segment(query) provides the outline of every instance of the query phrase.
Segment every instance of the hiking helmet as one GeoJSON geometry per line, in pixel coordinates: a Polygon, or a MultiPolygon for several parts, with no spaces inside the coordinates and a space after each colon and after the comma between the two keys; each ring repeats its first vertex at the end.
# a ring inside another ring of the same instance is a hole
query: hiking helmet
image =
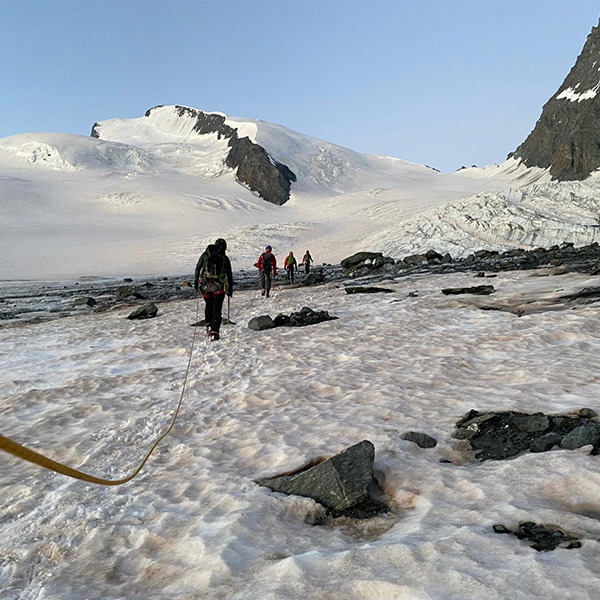
{"type": "Polygon", "coordinates": [[[223,238],[219,238],[215,241],[215,245],[222,247],[223,252],[226,251],[227,247],[227,242],[223,238]]]}
{"type": "Polygon", "coordinates": [[[267,251],[271,251],[272,249],[273,248],[269,245],[267,245],[265,249],[267,251]]]}

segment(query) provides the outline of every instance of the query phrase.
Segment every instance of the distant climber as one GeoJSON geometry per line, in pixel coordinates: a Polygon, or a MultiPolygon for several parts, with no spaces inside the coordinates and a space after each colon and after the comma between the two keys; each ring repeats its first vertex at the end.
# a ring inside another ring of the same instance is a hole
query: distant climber
{"type": "Polygon", "coordinates": [[[298,265],[296,259],[291,251],[284,261],[284,266],[286,270],[288,282],[294,283],[294,271],[298,274],[298,265]]]}
{"type": "Polygon", "coordinates": [[[272,281],[276,276],[276,258],[272,251],[272,247],[267,245],[264,252],[260,256],[255,266],[259,269],[259,280],[261,291],[261,295],[269,297],[272,285],[272,281]]]}
{"type": "Polygon", "coordinates": [[[220,328],[222,320],[222,308],[225,295],[232,297],[233,293],[233,280],[231,264],[226,254],[227,243],[223,238],[219,238],[212,244],[207,247],[200,257],[195,268],[194,285],[196,291],[200,290],[205,301],[205,319],[207,336],[213,341],[220,340],[220,328]]]}
{"type": "Polygon", "coordinates": [[[308,249],[302,259],[302,263],[304,267],[305,274],[309,274],[310,270],[310,266],[311,262],[314,262],[310,253],[308,249]]]}

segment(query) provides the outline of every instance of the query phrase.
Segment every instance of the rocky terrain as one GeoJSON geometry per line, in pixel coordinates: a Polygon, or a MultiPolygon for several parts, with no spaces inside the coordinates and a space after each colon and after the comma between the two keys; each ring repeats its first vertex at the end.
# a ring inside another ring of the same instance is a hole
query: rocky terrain
{"type": "MultiPolygon", "coordinates": [[[[323,264],[293,286],[281,280],[277,285],[290,288],[336,281],[344,283],[347,293],[374,293],[387,291],[370,284],[418,273],[474,272],[474,277],[491,278],[500,271],[551,268],[557,273],[574,271],[589,274],[600,274],[600,245],[596,243],[577,248],[571,242],[547,249],[541,248],[530,250],[518,249],[502,252],[482,250],[460,259],[453,258],[450,254],[442,255],[432,250],[424,254],[414,255],[395,260],[378,252],[361,252],[344,259],[340,265],[323,264]]],[[[196,297],[191,273],[190,275],[143,278],[110,278],[64,282],[0,282],[0,327],[24,321],[40,321],[91,311],[100,312],[125,304],[136,306],[151,301],[166,301],[196,297]]],[[[552,300],[566,304],[595,302],[600,296],[600,286],[552,300]]],[[[257,275],[255,270],[237,270],[234,274],[235,290],[257,289],[257,275]]],[[[509,310],[515,313],[523,309],[518,307],[485,305],[484,309],[509,310]]],[[[486,295],[493,292],[493,286],[472,286],[488,290],[477,293],[486,295]]]]}
{"type": "Polygon", "coordinates": [[[597,65],[600,46],[600,27],[594,27],[589,35],[581,53],[573,67],[557,91],[544,106],[542,113],[533,130],[525,141],[514,152],[514,157],[520,159],[529,167],[536,166],[544,169],[549,168],[553,178],[563,181],[585,179],[600,166],[600,122],[598,121],[600,77],[597,65]]]}

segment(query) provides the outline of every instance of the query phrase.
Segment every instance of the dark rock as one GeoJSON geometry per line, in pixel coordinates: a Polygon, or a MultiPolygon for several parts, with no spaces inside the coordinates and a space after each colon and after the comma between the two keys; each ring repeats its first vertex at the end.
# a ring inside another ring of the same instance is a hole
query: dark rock
{"type": "Polygon", "coordinates": [[[238,138],[237,133],[229,140],[230,151],[226,160],[226,165],[233,169],[237,169],[236,174],[237,178],[267,201],[277,205],[282,205],[289,200],[292,182],[296,181],[296,175],[284,164],[273,159],[263,147],[253,142],[247,137],[238,138]]]}
{"type": "Polygon", "coordinates": [[[502,525],[495,525],[494,524],[493,529],[495,533],[504,534],[510,534],[511,530],[502,525]]]}
{"type": "Polygon", "coordinates": [[[370,441],[365,440],[350,447],[331,458],[307,469],[287,475],[257,479],[256,483],[277,492],[298,495],[312,498],[323,505],[337,511],[342,511],[367,499],[368,495],[368,487],[373,477],[374,447],[370,441]]]}
{"type": "Polygon", "coordinates": [[[153,318],[157,316],[158,310],[157,306],[153,303],[149,303],[133,311],[127,318],[131,320],[140,319],[144,319],[153,318]]]}
{"type": "Polygon", "coordinates": [[[254,317],[248,322],[248,328],[259,331],[270,329],[276,327],[276,326],[272,318],[268,315],[264,315],[260,316],[254,317]]]}
{"type": "Polygon", "coordinates": [[[144,299],[144,296],[138,292],[131,286],[120,286],[115,293],[115,297],[117,301],[131,300],[138,299],[144,299]]]}
{"type": "Polygon", "coordinates": [[[369,293],[392,293],[393,290],[385,288],[376,287],[370,286],[346,286],[345,290],[347,294],[369,293]]]}
{"type": "Polygon", "coordinates": [[[560,444],[561,448],[568,449],[576,449],[589,444],[594,445],[600,440],[600,425],[590,421],[574,429],[563,438],[560,444]]]}
{"type": "Polygon", "coordinates": [[[340,264],[344,270],[348,270],[360,265],[366,261],[372,261],[384,255],[380,252],[358,252],[353,255],[342,260],[340,264]]]}
{"type": "Polygon", "coordinates": [[[495,289],[493,285],[482,285],[480,286],[467,287],[459,288],[448,288],[442,289],[442,293],[446,295],[473,294],[480,295],[488,295],[494,293],[495,289]]]}
{"type": "Polygon", "coordinates": [[[403,258],[403,262],[407,265],[411,266],[420,265],[427,263],[427,259],[426,255],[422,254],[418,254],[416,255],[410,255],[403,258]]]}
{"type": "Polygon", "coordinates": [[[585,179],[600,166],[600,122],[597,117],[600,110],[600,97],[595,93],[598,74],[596,65],[600,40],[600,27],[593,27],[575,64],[557,91],[544,106],[540,117],[526,140],[510,155],[520,160],[528,167],[536,166],[545,169],[549,168],[553,178],[561,181],[585,179]],[[587,97],[583,95],[593,89],[594,93],[587,97]]]}
{"type": "Polygon", "coordinates": [[[98,303],[97,302],[94,298],[90,297],[83,297],[77,299],[73,302],[73,306],[94,306],[98,303]]]}
{"type": "Polygon", "coordinates": [[[133,279],[131,278],[123,278],[123,282],[129,283],[133,282],[133,279]]]}
{"type": "Polygon", "coordinates": [[[477,452],[476,457],[482,460],[490,459],[501,460],[528,450],[532,452],[546,452],[558,445],[562,448],[573,449],[589,444],[593,445],[592,455],[600,451],[600,423],[581,417],[572,417],[564,415],[523,414],[512,411],[483,413],[472,410],[457,422],[454,438],[468,440],[471,448],[477,452]]]}
{"type": "MultiPolygon", "coordinates": [[[[553,526],[537,524],[533,522],[521,522],[517,530],[511,533],[519,539],[525,539],[529,541],[532,548],[538,551],[548,551],[553,550],[562,545],[572,542],[577,542],[577,538],[566,534],[561,530],[553,526]]],[[[578,546],[571,546],[571,548],[578,546]]]]}
{"type": "Polygon", "coordinates": [[[552,450],[555,446],[559,445],[562,440],[563,435],[555,432],[549,432],[536,439],[531,442],[530,449],[531,452],[546,452],[552,450]]]}
{"type": "Polygon", "coordinates": [[[290,323],[290,318],[288,315],[282,314],[278,314],[273,321],[276,327],[284,326],[288,326],[290,323]]]}
{"type": "Polygon", "coordinates": [[[514,415],[513,421],[518,429],[524,432],[539,432],[546,431],[550,425],[550,421],[548,417],[540,413],[541,414],[529,415],[514,415]]]}
{"type": "Polygon", "coordinates": [[[590,419],[594,418],[598,416],[597,412],[592,409],[588,408],[580,408],[578,412],[578,416],[583,418],[590,419]]]}
{"type": "Polygon", "coordinates": [[[408,431],[401,435],[401,439],[415,443],[422,448],[434,448],[437,444],[437,440],[433,438],[426,434],[412,431],[408,431]]]}
{"type": "Polygon", "coordinates": [[[335,320],[339,317],[332,316],[326,311],[315,311],[308,307],[304,307],[298,312],[290,313],[288,325],[294,327],[305,326],[331,320],[335,320]]]}
{"type": "Polygon", "coordinates": [[[426,252],[425,257],[429,263],[430,262],[436,261],[440,262],[443,260],[444,256],[441,254],[431,249],[426,252]]]}
{"type": "Polygon", "coordinates": [[[301,285],[308,286],[319,284],[324,282],[325,278],[324,272],[321,270],[316,270],[304,275],[299,279],[301,285]]]}

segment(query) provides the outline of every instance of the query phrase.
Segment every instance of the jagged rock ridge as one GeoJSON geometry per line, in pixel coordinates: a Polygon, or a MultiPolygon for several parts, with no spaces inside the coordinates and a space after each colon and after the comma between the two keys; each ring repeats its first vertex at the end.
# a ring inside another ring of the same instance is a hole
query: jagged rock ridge
{"type": "MultiPolygon", "coordinates": [[[[253,142],[247,137],[239,137],[237,130],[226,124],[226,117],[222,115],[213,113],[209,114],[199,110],[183,106],[175,106],[175,110],[180,117],[187,116],[197,120],[193,128],[199,135],[211,133],[216,133],[219,139],[224,138],[229,140],[228,145],[230,149],[226,159],[227,166],[233,169],[237,169],[237,178],[264,199],[274,204],[282,205],[289,200],[292,182],[296,181],[296,175],[284,164],[273,159],[263,147],[253,142]]],[[[100,138],[99,123],[95,123],[92,128],[91,137],[100,138]]],[[[163,107],[157,106],[150,109],[145,113],[145,117],[149,117],[153,111],[163,107]]]]}
{"type": "Polygon", "coordinates": [[[553,178],[561,181],[585,179],[600,166],[600,25],[593,28],[576,62],[557,92],[544,106],[542,113],[532,132],[511,156],[521,160],[528,167],[549,168],[553,178]]]}

